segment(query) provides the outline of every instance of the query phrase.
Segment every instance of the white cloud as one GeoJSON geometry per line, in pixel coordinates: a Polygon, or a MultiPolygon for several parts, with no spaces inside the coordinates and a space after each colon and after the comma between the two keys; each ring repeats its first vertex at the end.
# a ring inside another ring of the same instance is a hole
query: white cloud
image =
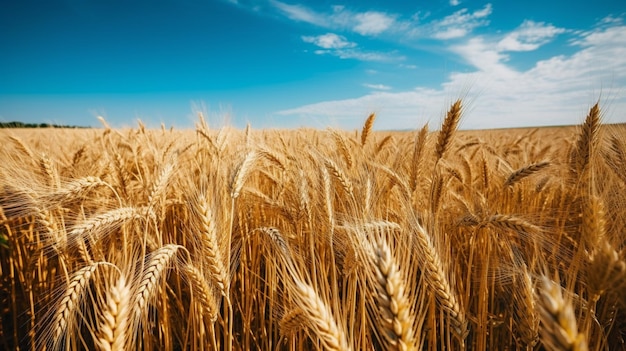
{"type": "Polygon", "coordinates": [[[365,83],[363,86],[370,89],[379,90],[391,90],[392,88],[390,86],[381,84],[372,84],[365,83]]]}
{"type": "Polygon", "coordinates": [[[395,21],[396,15],[378,11],[354,12],[347,9],[343,6],[337,5],[331,7],[332,12],[318,12],[302,5],[293,5],[275,0],[270,0],[270,4],[277,9],[288,18],[297,21],[309,23],[317,26],[329,29],[334,29],[349,30],[364,35],[377,35],[391,28],[395,21]]]}
{"type": "Polygon", "coordinates": [[[508,56],[504,55],[497,50],[494,45],[487,42],[482,37],[476,37],[468,40],[466,43],[452,46],[450,50],[462,57],[465,61],[481,71],[492,73],[502,76],[512,77],[517,73],[513,70],[503,63],[508,60],[508,56]]]}
{"type": "Polygon", "coordinates": [[[469,32],[470,31],[466,28],[458,27],[450,27],[438,32],[434,33],[433,37],[436,39],[445,40],[459,38],[466,36],[469,32]]]}
{"type": "Polygon", "coordinates": [[[455,12],[451,15],[445,17],[438,21],[433,21],[430,25],[432,33],[432,37],[436,39],[445,40],[464,37],[478,27],[489,25],[489,20],[487,18],[492,12],[492,4],[488,4],[483,8],[472,13],[471,13],[466,9],[462,9],[455,12]]]}
{"type": "Polygon", "coordinates": [[[565,32],[566,30],[562,28],[558,28],[550,24],[546,24],[542,22],[537,22],[526,20],[515,30],[507,35],[498,43],[497,48],[500,51],[532,51],[547,43],[556,36],[565,32]]]}
{"type": "Polygon", "coordinates": [[[418,128],[428,120],[435,129],[449,102],[468,90],[472,93],[467,100],[471,105],[461,123],[461,128],[485,128],[577,124],[583,121],[589,107],[601,95],[608,103],[603,106],[609,111],[605,114],[605,122],[626,122],[626,66],[626,26],[616,25],[580,33],[579,38],[571,43],[578,51],[568,56],[561,55],[538,61],[530,70],[518,71],[506,65],[506,56],[500,53],[496,43],[489,43],[485,38],[473,38],[466,43],[455,47],[457,53],[468,59],[475,57],[472,63],[478,70],[469,73],[453,72],[440,88],[434,89],[421,87],[414,90],[401,92],[388,92],[378,91],[353,99],[321,102],[278,112],[277,115],[314,119],[321,124],[333,124],[345,128],[358,128],[364,116],[373,111],[378,112],[377,129],[397,129],[418,128]]]}
{"type": "Polygon", "coordinates": [[[304,42],[311,43],[320,47],[324,49],[336,49],[351,48],[356,46],[356,44],[347,40],[345,37],[332,33],[327,33],[327,34],[316,36],[303,36],[302,39],[304,42]]]}
{"type": "Polygon", "coordinates": [[[608,15],[599,22],[599,25],[619,25],[623,22],[623,18],[621,17],[616,17],[612,15],[608,15]]]}
{"type": "Polygon", "coordinates": [[[369,61],[386,62],[401,61],[406,58],[393,52],[389,53],[375,52],[370,52],[364,51],[358,48],[356,43],[348,41],[345,37],[332,33],[327,33],[327,34],[316,36],[303,36],[302,39],[304,42],[314,44],[322,49],[314,50],[314,54],[323,55],[329,54],[344,59],[354,59],[362,61],[369,61]]]}
{"type": "Polygon", "coordinates": [[[358,33],[364,35],[375,35],[380,33],[386,30],[392,26],[395,20],[394,17],[381,12],[367,11],[369,12],[355,14],[354,18],[357,23],[354,27],[353,30],[358,33]]]}
{"type": "MultiPolygon", "coordinates": [[[[299,22],[303,22],[334,31],[347,31],[357,33],[366,36],[375,36],[383,34],[392,35],[396,38],[411,39],[422,37],[428,37],[440,40],[447,40],[465,37],[476,28],[490,24],[488,18],[492,12],[492,6],[490,2],[480,9],[471,12],[466,8],[460,9],[445,17],[426,21],[431,18],[430,13],[418,13],[408,16],[396,13],[369,10],[361,12],[352,10],[342,5],[331,6],[325,11],[319,11],[301,4],[291,4],[276,0],[267,0],[270,7],[287,18],[299,22]]],[[[449,0],[452,6],[460,6],[461,0],[449,0]]]]}
{"type": "Polygon", "coordinates": [[[304,6],[300,5],[293,5],[274,0],[270,0],[270,4],[277,8],[289,18],[296,21],[306,22],[312,24],[324,27],[328,26],[328,21],[323,15],[316,12],[304,6]]]}
{"type": "Polygon", "coordinates": [[[405,60],[406,58],[395,53],[371,52],[362,51],[357,48],[345,48],[347,49],[325,50],[318,50],[314,51],[315,54],[322,55],[327,54],[332,55],[338,57],[342,59],[355,59],[361,61],[384,62],[395,62],[405,60]]]}
{"type": "Polygon", "coordinates": [[[450,50],[460,56],[469,64],[484,72],[488,72],[501,77],[513,78],[520,73],[505,65],[510,57],[502,52],[532,51],[549,42],[556,36],[567,31],[564,29],[558,28],[550,24],[540,23],[526,20],[516,29],[506,35],[498,41],[491,41],[480,36],[474,37],[469,39],[464,43],[451,46],[450,50]]]}

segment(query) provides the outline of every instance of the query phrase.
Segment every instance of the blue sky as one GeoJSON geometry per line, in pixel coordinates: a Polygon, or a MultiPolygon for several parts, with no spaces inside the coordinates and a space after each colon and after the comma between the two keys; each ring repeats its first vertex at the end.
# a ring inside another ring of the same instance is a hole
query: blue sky
{"type": "Polygon", "coordinates": [[[412,129],[429,122],[435,129],[450,101],[465,96],[468,106],[461,127],[473,129],[581,123],[588,108],[600,97],[606,108],[605,122],[626,122],[626,3],[622,1],[522,1],[471,1],[467,0],[397,1],[187,0],[20,0],[0,0],[0,121],[42,122],[99,126],[96,116],[102,115],[113,126],[133,126],[138,118],[149,126],[193,127],[197,110],[204,111],[212,125],[227,123],[241,128],[248,122],[255,128],[304,126],[358,128],[370,112],[377,112],[377,129],[412,129]]]}

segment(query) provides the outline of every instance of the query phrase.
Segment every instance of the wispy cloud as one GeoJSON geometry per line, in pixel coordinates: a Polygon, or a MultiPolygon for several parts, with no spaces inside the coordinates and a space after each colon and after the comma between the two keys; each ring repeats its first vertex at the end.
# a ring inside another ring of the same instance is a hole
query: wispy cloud
{"type": "Polygon", "coordinates": [[[531,51],[536,49],[552,40],[556,36],[565,32],[566,30],[562,28],[558,28],[552,25],[541,22],[535,22],[530,20],[526,20],[515,30],[507,35],[497,43],[497,49],[500,51],[531,51]]]}
{"type": "Polygon", "coordinates": [[[270,0],[270,4],[276,8],[289,18],[293,20],[313,24],[318,26],[327,27],[329,24],[327,17],[322,14],[316,12],[304,6],[296,4],[297,5],[288,4],[280,1],[270,0]]]}
{"type": "Polygon", "coordinates": [[[390,86],[381,84],[369,84],[365,83],[367,84],[363,84],[364,87],[375,90],[384,90],[384,91],[393,89],[390,86]]]}
{"type": "MultiPolygon", "coordinates": [[[[318,11],[306,6],[298,4],[290,4],[277,0],[269,0],[269,4],[282,15],[294,21],[303,22],[322,28],[339,32],[346,35],[355,34],[363,36],[383,36],[387,41],[404,43],[429,38],[444,41],[463,38],[469,35],[475,29],[489,24],[489,16],[492,12],[492,5],[487,3],[484,7],[470,12],[467,8],[460,9],[440,19],[425,20],[424,16],[414,15],[404,19],[400,14],[378,11],[355,12],[343,6],[339,5],[329,7],[327,11],[318,11]]],[[[351,42],[344,36],[330,33],[320,36],[302,36],[303,40],[307,43],[313,44],[321,48],[312,52],[319,54],[328,54],[344,59],[355,59],[365,61],[394,62],[405,60],[405,56],[396,51],[392,52],[372,51],[357,45],[358,38],[351,38],[351,42]]],[[[540,45],[537,31],[550,29],[541,23],[537,24],[530,22],[516,34],[512,35],[503,45],[513,49],[514,44],[540,45]]],[[[458,5],[459,1],[452,1],[458,5]]]]}
{"type": "Polygon", "coordinates": [[[324,49],[338,49],[351,48],[356,47],[356,43],[350,42],[343,36],[338,35],[333,33],[327,33],[327,34],[316,36],[303,36],[302,40],[307,43],[311,43],[320,47],[324,49]]]}
{"type": "Polygon", "coordinates": [[[495,44],[487,41],[481,37],[475,37],[469,39],[467,42],[451,46],[449,50],[463,58],[465,62],[473,66],[482,72],[488,72],[502,76],[511,77],[518,73],[504,63],[508,60],[508,56],[502,53],[497,49],[495,44]]]}
{"type": "Polygon", "coordinates": [[[356,23],[353,28],[354,31],[360,34],[365,35],[375,35],[385,31],[391,27],[395,21],[394,16],[389,15],[385,13],[379,12],[370,11],[363,13],[359,13],[354,16],[356,23]]]}
{"type": "Polygon", "coordinates": [[[329,12],[319,12],[305,6],[297,4],[289,4],[275,0],[270,0],[271,5],[288,18],[295,21],[304,22],[328,29],[337,30],[345,30],[368,36],[377,35],[391,28],[394,24],[397,15],[378,11],[355,12],[348,9],[344,6],[337,5],[331,7],[329,12]]]}
{"type": "Polygon", "coordinates": [[[504,77],[514,78],[518,73],[506,64],[509,59],[507,52],[532,51],[548,43],[558,35],[567,31],[562,28],[558,28],[550,24],[526,20],[517,28],[504,36],[500,39],[496,38],[489,39],[481,36],[472,37],[463,43],[452,45],[449,49],[460,56],[469,64],[484,72],[489,72],[504,77]]]}
{"type": "MultiPolygon", "coordinates": [[[[610,101],[606,122],[626,122],[622,112],[617,116],[610,111],[626,111],[626,98],[620,98],[626,89],[626,27],[614,21],[589,31],[579,32],[571,44],[577,51],[570,56],[560,55],[541,60],[528,70],[518,71],[508,65],[504,50],[514,51],[515,46],[498,45],[502,41],[479,37],[474,37],[455,47],[455,52],[471,62],[477,69],[473,72],[452,72],[442,87],[436,89],[421,87],[408,91],[400,92],[377,91],[354,99],[321,102],[278,112],[278,115],[307,118],[312,118],[346,128],[356,128],[368,112],[375,111],[381,116],[378,127],[384,129],[416,128],[428,120],[437,124],[447,103],[470,85],[470,92],[476,92],[478,96],[470,97],[471,107],[461,123],[463,128],[489,128],[540,125],[577,124],[583,120],[587,109],[600,95],[610,101]]],[[[561,31],[549,25],[526,24],[502,37],[505,38],[515,32],[522,33],[528,28],[542,28],[531,35],[517,35],[517,41],[522,44],[540,45],[561,31]]]]}
{"type": "Polygon", "coordinates": [[[386,62],[401,61],[406,58],[394,52],[386,53],[371,51],[364,51],[357,47],[356,43],[348,41],[345,37],[334,33],[327,33],[327,34],[316,36],[303,36],[302,40],[307,43],[310,43],[319,47],[320,49],[315,50],[314,53],[321,55],[327,54],[336,56],[342,59],[355,59],[363,61],[371,61],[386,62]]]}
{"type": "Polygon", "coordinates": [[[448,16],[447,16],[440,20],[433,21],[430,25],[433,38],[444,40],[459,38],[466,36],[476,28],[488,25],[490,21],[486,18],[492,13],[492,4],[487,4],[482,9],[471,12],[466,8],[459,10],[448,16]]]}
{"type": "Polygon", "coordinates": [[[334,49],[315,50],[314,53],[320,55],[324,55],[326,54],[338,57],[342,59],[355,59],[361,61],[384,62],[392,62],[401,61],[407,59],[403,56],[397,55],[393,53],[374,52],[370,52],[362,51],[357,48],[350,48],[346,49],[334,49]]]}
{"type": "MultiPolygon", "coordinates": [[[[446,40],[464,37],[477,28],[489,24],[488,18],[492,11],[492,4],[487,4],[482,8],[472,12],[466,8],[462,8],[443,18],[426,21],[418,14],[405,18],[400,14],[378,11],[355,12],[343,6],[338,5],[330,7],[330,11],[320,12],[299,4],[289,4],[276,0],[270,0],[270,4],[282,14],[288,18],[295,21],[304,22],[327,29],[348,31],[367,36],[373,36],[388,32],[396,36],[410,38],[428,37],[441,40],[446,40]]],[[[460,0],[451,0],[450,5],[455,6],[460,5],[460,0]]]]}

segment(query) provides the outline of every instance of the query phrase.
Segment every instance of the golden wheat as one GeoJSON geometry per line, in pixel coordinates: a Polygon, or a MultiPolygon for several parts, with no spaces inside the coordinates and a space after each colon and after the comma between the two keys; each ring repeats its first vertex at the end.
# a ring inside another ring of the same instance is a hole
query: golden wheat
{"type": "Polygon", "coordinates": [[[103,120],[104,129],[0,130],[0,261],[0,350],[309,350],[313,349],[360,350],[622,350],[626,316],[626,126],[602,124],[600,104],[592,106],[582,126],[500,130],[463,131],[458,128],[465,105],[460,99],[451,104],[438,131],[430,132],[427,125],[412,131],[376,131],[374,114],[369,115],[360,130],[299,130],[210,129],[201,114],[195,131],[146,128],[113,129],[103,120]]]}

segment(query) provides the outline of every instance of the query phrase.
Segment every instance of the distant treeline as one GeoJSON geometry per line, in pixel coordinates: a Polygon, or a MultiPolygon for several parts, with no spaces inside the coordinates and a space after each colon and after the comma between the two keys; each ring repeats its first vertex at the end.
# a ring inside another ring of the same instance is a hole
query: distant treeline
{"type": "Polygon", "coordinates": [[[12,122],[0,122],[0,128],[88,128],[86,127],[78,126],[60,125],[44,123],[38,123],[40,124],[32,123],[26,123],[14,121],[12,122]]]}

